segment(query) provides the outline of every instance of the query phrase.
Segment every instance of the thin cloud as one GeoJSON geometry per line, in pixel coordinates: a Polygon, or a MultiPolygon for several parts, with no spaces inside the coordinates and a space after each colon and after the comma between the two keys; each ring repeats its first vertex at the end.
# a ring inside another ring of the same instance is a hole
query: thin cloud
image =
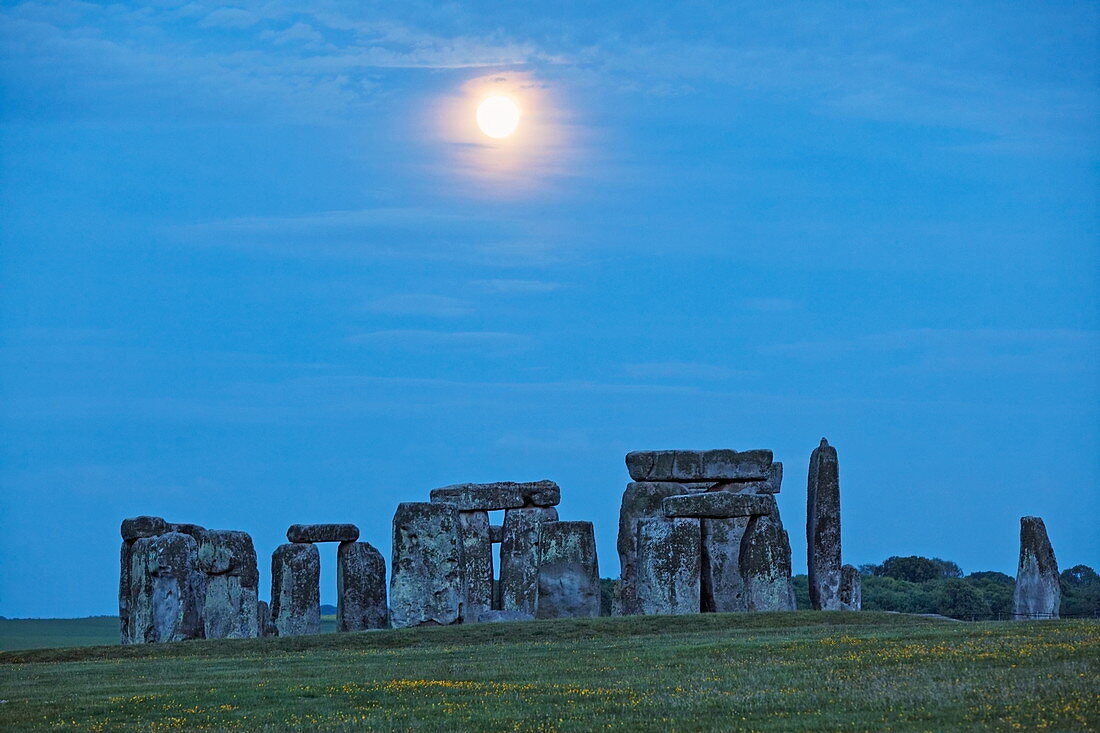
{"type": "Polygon", "coordinates": [[[471,281],[471,285],[488,293],[506,295],[514,295],[548,293],[559,290],[563,287],[562,283],[549,281],[518,279],[488,279],[471,281]]]}
{"type": "Polygon", "coordinates": [[[472,303],[454,297],[432,294],[407,293],[382,296],[371,301],[366,306],[369,311],[380,313],[396,315],[416,315],[440,317],[455,317],[470,314],[473,310],[472,303]]]}
{"type": "Polygon", "coordinates": [[[505,351],[527,348],[533,345],[534,341],[530,336],[506,332],[479,331],[456,332],[408,329],[410,330],[387,330],[370,332],[351,336],[346,339],[348,343],[380,347],[416,350],[434,350],[439,349],[505,351]]]}

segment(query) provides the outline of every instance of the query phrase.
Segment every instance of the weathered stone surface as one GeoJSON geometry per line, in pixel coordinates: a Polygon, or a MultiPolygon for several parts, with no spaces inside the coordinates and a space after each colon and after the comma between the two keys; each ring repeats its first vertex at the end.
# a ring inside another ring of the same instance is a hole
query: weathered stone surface
{"type": "Polygon", "coordinates": [[[256,620],[258,581],[257,557],[251,537],[246,532],[227,530],[202,530],[198,544],[198,566],[207,576],[203,618],[205,638],[253,638],[259,636],[260,630],[256,620]]]}
{"type": "Polygon", "coordinates": [[[840,601],[842,610],[855,611],[860,611],[862,603],[862,579],[858,569],[851,565],[843,565],[841,569],[840,601]]]}
{"type": "Polygon", "coordinates": [[[741,543],[750,518],[746,516],[724,519],[701,519],[701,608],[707,612],[741,612],[747,610],[744,594],[745,590],[740,567],[740,557],[741,543]]]}
{"type": "Polygon", "coordinates": [[[452,624],[463,620],[465,598],[464,565],[464,549],[459,512],[453,504],[411,502],[399,504],[394,519],[390,601],[392,625],[397,629],[425,624],[452,624]]]}
{"type": "Polygon", "coordinates": [[[481,613],[477,619],[478,623],[493,623],[523,621],[529,621],[535,618],[532,614],[525,613],[520,611],[489,610],[481,613]]]}
{"type": "Polygon", "coordinates": [[[536,618],[599,617],[601,590],[593,523],[585,521],[542,522],[539,534],[538,593],[536,618]]]}
{"type": "Polygon", "coordinates": [[[491,543],[498,544],[503,541],[503,525],[490,525],[489,530],[489,535],[491,543]]]}
{"type": "Polygon", "coordinates": [[[740,452],[727,449],[711,450],[683,450],[637,451],[626,454],[626,462],[631,478],[637,481],[719,482],[726,481],[765,481],[773,456],[771,450],[753,450],[740,452]]]}
{"type": "Polygon", "coordinates": [[[627,485],[623,495],[620,512],[617,545],[621,569],[620,586],[620,598],[623,615],[635,615],[641,612],[638,608],[636,586],[637,541],[637,522],[643,518],[664,517],[662,502],[666,497],[695,492],[705,492],[715,484],[707,482],[698,483],[653,482],[632,482],[627,485]]]}
{"type": "Polygon", "coordinates": [[[840,610],[839,592],[841,576],[841,527],[838,459],[836,449],[828,444],[826,439],[822,438],[820,446],[812,452],[809,465],[807,500],[807,532],[809,592],[812,607],[816,610],[840,610]]]}
{"type": "Polygon", "coordinates": [[[272,579],[271,612],[277,636],[291,636],[317,634],[320,630],[320,604],[319,587],[320,565],[319,552],[314,544],[289,543],[278,546],[272,556],[272,579]]]}
{"type": "Polygon", "coordinates": [[[120,558],[119,605],[120,637],[121,644],[131,644],[131,637],[129,627],[129,622],[131,599],[131,562],[133,541],[123,540],[121,545],[120,558]]]}
{"type": "Polygon", "coordinates": [[[138,539],[159,536],[169,532],[169,525],[163,518],[145,515],[136,517],[124,519],[121,524],[121,535],[124,540],[134,541],[138,539]]]}
{"type": "Polygon", "coordinates": [[[701,609],[700,580],[701,537],[700,520],[691,518],[659,518],[640,519],[637,524],[637,573],[636,584],[638,612],[645,615],[662,614],[686,614],[699,613],[701,609]]]}
{"type": "Polygon", "coordinates": [[[261,637],[273,637],[277,634],[273,623],[269,606],[267,602],[261,600],[257,602],[257,626],[261,637]]]}
{"type": "Polygon", "coordinates": [[[711,491],[704,493],[673,495],[662,500],[662,508],[665,515],[671,517],[728,518],[743,517],[776,513],[776,504],[772,495],[761,495],[723,491],[711,491]]]}
{"type": "Polygon", "coordinates": [[[224,574],[239,577],[242,586],[254,588],[258,587],[258,576],[257,557],[252,539],[247,532],[233,530],[204,530],[198,543],[198,558],[200,569],[210,575],[224,574]]]}
{"type": "Polygon", "coordinates": [[[286,532],[289,543],[341,542],[353,542],[358,540],[360,533],[359,528],[353,524],[322,523],[324,524],[299,524],[291,525],[286,532]]]}
{"type": "Polygon", "coordinates": [[[558,521],[558,513],[553,507],[527,507],[506,510],[501,547],[501,564],[500,577],[501,609],[507,611],[519,611],[532,615],[536,614],[538,595],[538,541],[540,525],[544,522],[558,521]]]}
{"type": "Polygon", "coordinates": [[[1040,619],[1059,618],[1061,599],[1058,565],[1043,521],[1040,517],[1027,516],[1021,518],[1019,562],[1013,601],[1014,619],[1040,619]]]}
{"type": "Polygon", "coordinates": [[[546,480],[531,482],[463,483],[431,490],[430,497],[433,503],[452,503],[462,511],[488,511],[503,510],[528,506],[555,506],[560,503],[560,489],[555,482],[546,480]]]}
{"type": "Polygon", "coordinates": [[[791,553],[789,538],[776,514],[755,516],[750,519],[742,540],[739,562],[744,583],[745,610],[750,611],[795,611],[791,574],[791,553]]]}
{"type": "Polygon", "coordinates": [[[387,603],[386,561],[378,550],[367,542],[344,542],[339,545],[337,556],[337,631],[345,632],[387,628],[390,623],[387,603]]]}
{"type": "Polygon", "coordinates": [[[131,549],[131,580],[129,624],[130,643],[166,642],[204,637],[202,618],[206,578],[197,565],[197,542],[192,537],[179,533],[168,533],[136,540],[131,549]]]}
{"type": "Polygon", "coordinates": [[[712,491],[719,490],[733,491],[743,493],[772,494],[780,494],[783,474],[783,464],[779,462],[773,462],[768,469],[766,479],[758,481],[728,482],[720,483],[711,488],[712,491]]]}
{"type": "Polygon", "coordinates": [[[466,586],[464,618],[477,619],[481,613],[492,609],[494,570],[489,519],[488,513],[484,511],[461,511],[459,517],[463,543],[463,570],[466,586]]]}
{"type": "Polygon", "coordinates": [[[201,541],[202,535],[207,529],[199,525],[191,523],[169,523],[169,531],[187,534],[193,537],[198,541],[201,541]]]}

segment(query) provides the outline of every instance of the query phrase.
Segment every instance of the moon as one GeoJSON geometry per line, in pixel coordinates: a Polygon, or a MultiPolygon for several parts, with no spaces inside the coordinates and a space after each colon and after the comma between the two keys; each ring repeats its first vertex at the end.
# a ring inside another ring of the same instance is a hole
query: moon
{"type": "Polygon", "coordinates": [[[519,108],[513,100],[505,96],[491,96],[482,101],[478,107],[476,117],[478,126],[483,133],[489,137],[498,139],[507,137],[515,132],[518,126],[520,115],[519,108]]]}

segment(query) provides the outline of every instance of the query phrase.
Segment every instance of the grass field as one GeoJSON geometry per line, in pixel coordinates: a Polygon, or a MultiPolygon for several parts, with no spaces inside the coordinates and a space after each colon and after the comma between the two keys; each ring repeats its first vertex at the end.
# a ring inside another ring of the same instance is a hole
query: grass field
{"type": "Polygon", "coordinates": [[[881,730],[1034,729],[1076,731],[1100,728],[1100,623],[1088,621],[957,623],[890,614],[801,613],[612,618],[430,628],[291,638],[3,652],[0,661],[0,728],[160,729],[245,729],[590,730],[600,728],[664,730],[881,730]]]}

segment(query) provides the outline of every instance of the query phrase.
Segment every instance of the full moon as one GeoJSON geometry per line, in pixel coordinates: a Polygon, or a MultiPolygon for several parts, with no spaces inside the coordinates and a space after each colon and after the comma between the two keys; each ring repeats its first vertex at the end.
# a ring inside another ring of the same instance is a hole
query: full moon
{"type": "Polygon", "coordinates": [[[477,110],[477,123],[482,132],[486,135],[493,138],[503,138],[512,134],[517,128],[520,115],[519,109],[513,100],[504,96],[492,96],[482,101],[477,110]]]}

